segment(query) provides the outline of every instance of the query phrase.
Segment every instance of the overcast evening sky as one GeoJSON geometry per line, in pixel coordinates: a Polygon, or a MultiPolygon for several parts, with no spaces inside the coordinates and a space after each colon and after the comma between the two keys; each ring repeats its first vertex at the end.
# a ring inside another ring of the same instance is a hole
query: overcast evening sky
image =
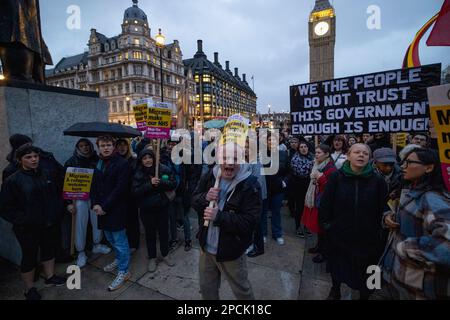
{"type": "MultiPolygon", "coordinates": [[[[203,39],[204,52],[213,61],[213,52],[219,52],[219,59],[224,67],[226,60],[230,60],[232,69],[238,66],[240,74],[246,73],[251,87],[251,75],[255,76],[255,91],[258,96],[258,110],[266,114],[269,103],[275,111],[289,111],[289,86],[309,82],[308,18],[316,0],[139,0],[139,6],[148,15],[152,38],[160,27],[168,41],[179,40],[184,59],[192,58],[197,50],[197,39],[203,39]]],[[[330,0],[336,11],[337,30],[335,60],[335,78],[401,68],[404,55],[415,34],[442,6],[444,0],[330,0]],[[366,9],[371,5],[378,5],[381,9],[381,30],[369,30],[366,25],[369,15],[366,9]]],[[[86,49],[91,27],[111,38],[121,32],[124,11],[133,4],[131,0],[40,0],[44,36],[55,64],[63,57],[81,53],[86,49]],[[71,4],[81,8],[81,30],[70,30],[65,26],[69,15],[66,11],[71,4]]],[[[428,33],[422,42],[420,53],[422,64],[442,63],[444,67],[450,64],[450,47],[427,47],[425,43],[428,33]]]]}

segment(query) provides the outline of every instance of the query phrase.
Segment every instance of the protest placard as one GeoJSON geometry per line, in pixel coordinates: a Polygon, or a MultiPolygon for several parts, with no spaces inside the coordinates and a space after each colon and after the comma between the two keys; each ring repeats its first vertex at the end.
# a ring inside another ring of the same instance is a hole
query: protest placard
{"type": "Polygon", "coordinates": [[[428,95],[430,103],[430,112],[432,121],[437,135],[440,158],[443,177],[447,188],[450,192],[450,85],[442,85],[444,86],[439,86],[428,88],[428,95]]]}
{"type": "Polygon", "coordinates": [[[389,133],[423,131],[428,130],[429,108],[426,88],[440,84],[441,64],[435,64],[415,68],[395,70],[306,84],[291,86],[291,111],[292,135],[321,135],[365,133],[389,133]]]}
{"type": "Polygon", "coordinates": [[[219,145],[224,145],[230,142],[236,143],[243,148],[245,148],[248,133],[249,125],[249,120],[242,116],[238,114],[229,117],[224,128],[223,133],[220,140],[219,145]]]}
{"type": "Polygon", "coordinates": [[[168,104],[161,103],[157,103],[150,107],[147,112],[147,130],[145,135],[147,138],[164,139],[170,139],[170,132],[171,124],[172,112],[168,104]]]}
{"type": "Polygon", "coordinates": [[[89,169],[69,167],[66,172],[64,183],[63,192],[63,198],[67,200],[88,200],[89,196],[94,173],[94,169],[89,169]]]}
{"type": "Polygon", "coordinates": [[[138,130],[144,132],[147,130],[147,109],[151,106],[153,105],[153,99],[151,98],[144,98],[146,99],[142,99],[136,100],[132,102],[132,106],[134,114],[137,127],[138,130]]]}

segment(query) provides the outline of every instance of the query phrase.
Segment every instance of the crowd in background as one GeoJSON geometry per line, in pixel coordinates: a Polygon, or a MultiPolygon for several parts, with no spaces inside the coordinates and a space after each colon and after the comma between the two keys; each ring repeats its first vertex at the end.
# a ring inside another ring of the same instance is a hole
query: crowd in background
{"type": "Polygon", "coordinates": [[[250,161],[250,165],[224,165],[174,164],[171,155],[172,149],[179,142],[170,140],[164,145],[158,158],[154,141],[140,138],[131,140],[99,136],[95,146],[89,139],[80,139],[74,147],[74,154],[62,167],[50,153],[35,147],[28,136],[15,135],[10,138],[12,151],[8,156],[9,165],[3,172],[0,206],[0,216],[12,223],[23,253],[21,269],[27,299],[41,299],[34,285],[39,251],[48,285],[64,285],[64,278],[54,275],[54,263],[71,261],[70,250],[71,214],[75,216],[75,235],[76,263],[81,268],[87,264],[89,252],[108,255],[113,249],[116,258],[103,269],[107,272],[118,270],[117,276],[108,288],[111,292],[118,289],[131,277],[129,270],[130,258],[140,245],[141,225],[145,232],[149,272],[156,272],[158,263],[157,242],[163,263],[172,266],[176,265],[171,252],[179,246],[178,231],[183,230],[185,252],[191,251],[193,238],[198,236],[203,254],[200,260],[202,296],[206,299],[219,298],[215,281],[222,273],[232,285],[235,296],[251,300],[254,296],[247,278],[246,257],[253,258],[262,255],[269,236],[281,247],[285,244],[281,210],[285,201],[293,220],[296,236],[304,238],[317,234],[317,245],[308,249],[314,263],[325,263],[333,284],[328,299],[340,299],[342,283],[357,291],[361,299],[375,298],[400,299],[433,299],[450,297],[450,194],[445,188],[435,139],[424,133],[409,135],[407,146],[394,150],[390,134],[351,136],[342,135],[313,138],[291,137],[286,131],[278,138],[270,133],[267,138],[268,152],[278,152],[279,169],[275,175],[262,176],[260,169],[273,165],[250,161]],[[61,197],[65,171],[68,167],[93,169],[95,173],[89,200],[64,201],[61,197]],[[367,287],[367,267],[379,264],[383,273],[383,288],[374,292],[367,287]],[[198,213],[199,234],[193,235],[189,216],[192,207],[198,213]],[[226,173],[217,189],[213,184],[219,168],[226,173]],[[208,207],[210,200],[218,204],[212,209],[208,207]]]}

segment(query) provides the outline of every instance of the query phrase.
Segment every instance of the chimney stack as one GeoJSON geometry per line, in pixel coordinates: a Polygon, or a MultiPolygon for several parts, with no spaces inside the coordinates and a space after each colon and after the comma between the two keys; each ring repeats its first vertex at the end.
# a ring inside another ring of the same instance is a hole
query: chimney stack
{"type": "Polygon", "coordinates": [[[238,68],[235,68],[235,77],[239,77],[238,70],[238,68]]]}
{"type": "Polygon", "coordinates": [[[216,52],[214,54],[214,62],[215,64],[219,64],[219,54],[220,53],[216,52]]]}
{"type": "Polygon", "coordinates": [[[201,40],[199,40],[197,41],[198,45],[198,50],[199,54],[201,52],[203,52],[203,41],[201,40]]]}
{"type": "Polygon", "coordinates": [[[246,74],[243,74],[243,82],[247,82],[246,79],[246,74]]]}
{"type": "Polygon", "coordinates": [[[230,61],[226,61],[226,70],[229,71],[230,71],[230,61]]]}

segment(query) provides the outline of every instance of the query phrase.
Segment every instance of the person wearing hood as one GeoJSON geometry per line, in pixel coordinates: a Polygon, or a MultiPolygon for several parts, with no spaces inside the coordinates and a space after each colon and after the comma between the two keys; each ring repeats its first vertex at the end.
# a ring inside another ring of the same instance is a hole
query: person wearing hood
{"type": "Polygon", "coordinates": [[[136,200],[140,211],[140,216],[145,229],[145,233],[149,260],[148,267],[148,271],[152,273],[156,272],[157,266],[157,247],[156,239],[158,233],[160,244],[160,251],[163,258],[163,262],[170,267],[175,265],[171,255],[169,255],[169,245],[168,241],[169,235],[169,220],[168,209],[169,201],[167,193],[176,189],[176,181],[173,172],[165,165],[159,163],[159,177],[156,176],[156,161],[154,153],[150,150],[144,148],[139,155],[137,161],[137,168],[133,177],[132,188],[132,193],[136,200]]]}
{"type": "Polygon", "coordinates": [[[129,186],[130,173],[127,161],[118,155],[115,151],[115,140],[110,136],[97,137],[97,145],[99,152],[99,159],[96,165],[91,191],[91,205],[93,210],[98,217],[98,228],[104,231],[105,237],[114,249],[116,256],[114,261],[102,269],[106,272],[111,272],[118,269],[117,277],[113,281],[108,288],[109,291],[114,291],[121,288],[131,276],[129,270],[130,254],[130,250],[126,233],[126,197],[129,186]]]}
{"type": "Polygon", "coordinates": [[[139,211],[136,203],[133,198],[131,191],[132,185],[132,177],[136,169],[137,161],[133,154],[132,149],[130,143],[128,139],[119,139],[116,141],[117,147],[116,147],[118,155],[127,161],[129,167],[130,175],[130,185],[128,189],[128,193],[126,197],[127,209],[127,218],[126,229],[131,253],[133,253],[139,249],[140,239],[139,211]]]}
{"type": "Polygon", "coordinates": [[[441,165],[438,153],[433,149],[417,148],[406,154],[402,166],[405,181],[409,184],[402,192],[399,205],[394,211],[385,213],[384,225],[391,230],[390,240],[382,259],[383,279],[387,285],[382,287],[384,298],[390,299],[413,300],[450,300],[450,192],[446,189],[441,170],[441,165]]]}
{"type": "Polygon", "coordinates": [[[219,300],[219,290],[222,274],[227,279],[233,292],[238,300],[253,300],[254,296],[252,288],[248,279],[247,262],[245,252],[252,242],[252,238],[261,214],[262,206],[261,189],[257,178],[251,175],[251,167],[247,164],[239,164],[238,159],[244,159],[245,150],[234,143],[230,143],[219,148],[218,153],[219,164],[202,176],[193,197],[193,206],[199,215],[202,223],[198,236],[201,249],[199,265],[199,275],[201,296],[205,300],[219,300]],[[220,170],[221,175],[219,188],[213,188],[220,170]],[[215,201],[216,205],[212,208],[208,207],[211,201],[215,201]],[[209,225],[204,227],[204,221],[208,221],[209,225]]]}
{"type": "Polygon", "coordinates": [[[339,300],[341,296],[340,288],[342,283],[347,284],[351,289],[359,291],[360,299],[364,300],[369,298],[370,292],[367,286],[367,268],[378,263],[383,250],[381,239],[381,225],[387,199],[387,186],[383,178],[376,174],[372,166],[369,162],[371,154],[370,148],[364,144],[355,144],[350,149],[347,155],[348,161],[346,161],[341,169],[331,175],[320,202],[319,207],[319,220],[327,238],[327,251],[326,255],[332,279],[332,287],[328,299],[339,300]]]}
{"type": "MultiPolygon", "coordinates": [[[[87,263],[87,256],[85,252],[86,240],[88,226],[88,222],[91,221],[93,245],[92,253],[109,254],[112,250],[101,243],[102,239],[102,231],[98,229],[98,221],[97,216],[94,211],[91,210],[91,203],[90,198],[86,200],[78,200],[68,201],[67,209],[71,214],[75,215],[75,248],[78,253],[77,266],[81,268],[85,267],[87,263]]],[[[77,168],[94,169],[98,160],[98,156],[91,141],[83,138],[76,143],[74,152],[72,157],[66,161],[65,166],[66,169],[70,167],[77,168]]]]}

